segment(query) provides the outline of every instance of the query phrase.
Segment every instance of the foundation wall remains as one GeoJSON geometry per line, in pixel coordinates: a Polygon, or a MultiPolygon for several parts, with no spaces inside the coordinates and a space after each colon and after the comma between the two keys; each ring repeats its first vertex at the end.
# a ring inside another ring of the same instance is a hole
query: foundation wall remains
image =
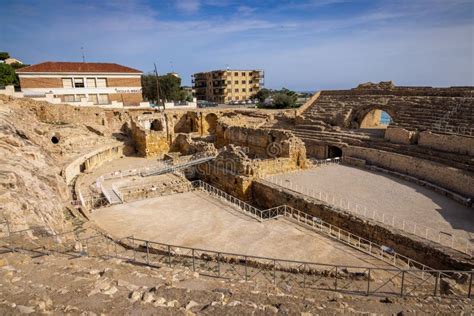
{"type": "Polygon", "coordinates": [[[474,197],[474,176],[471,172],[451,167],[432,161],[385,151],[369,148],[352,146],[348,146],[343,149],[344,156],[346,156],[365,160],[367,163],[387,169],[409,175],[419,179],[427,181],[463,195],[467,197],[474,197]]]}
{"type": "Polygon", "coordinates": [[[84,171],[88,171],[101,165],[106,162],[119,158],[124,154],[125,145],[119,144],[115,144],[100,148],[79,157],[69,164],[62,172],[67,184],[70,184],[74,178],[84,171]]]}
{"type": "Polygon", "coordinates": [[[265,209],[274,207],[285,204],[311,215],[319,218],[329,223],[354,234],[377,243],[388,246],[397,252],[408,257],[423,263],[435,269],[452,269],[469,270],[474,268],[474,264],[470,258],[466,255],[413,235],[409,235],[404,232],[382,224],[373,222],[369,220],[363,220],[349,213],[335,209],[318,200],[275,185],[264,180],[255,180],[252,184],[251,190],[254,202],[261,208],[265,209]]]}

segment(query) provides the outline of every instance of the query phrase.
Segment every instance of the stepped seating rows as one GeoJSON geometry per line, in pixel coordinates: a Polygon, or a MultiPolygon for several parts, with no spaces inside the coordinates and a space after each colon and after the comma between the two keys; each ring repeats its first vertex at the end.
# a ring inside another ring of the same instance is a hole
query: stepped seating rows
{"type": "Polygon", "coordinates": [[[448,133],[453,133],[467,135],[474,135],[474,98],[464,97],[416,96],[374,95],[326,94],[322,92],[319,98],[303,113],[306,124],[312,124],[315,122],[323,122],[329,125],[340,125],[344,123],[348,126],[350,122],[340,122],[341,118],[347,118],[351,112],[355,113],[362,110],[366,111],[367,109],[380,107],[384,109],[391,109],[395,115],[393,125],[402,127],[412,130],[443,130],[448,133]]]}
{"type": "Polygon", "coordinates": [[[341,145],[346,144],[383,150],[385,151],[394,152],[419,158],[434,161],[457,168],[474,172],[474,159],[469,156],[464,156],[420,147],[415,145],[395,144],[387,141],[381,138],[375,138],[368,133],[361,132],[353,133],[334,131],[319,131],[301,128],[300,126],[296,126],[293,130],[294,135],[301,138],[305,141],[315,141],[335,145],[341,145]]]}

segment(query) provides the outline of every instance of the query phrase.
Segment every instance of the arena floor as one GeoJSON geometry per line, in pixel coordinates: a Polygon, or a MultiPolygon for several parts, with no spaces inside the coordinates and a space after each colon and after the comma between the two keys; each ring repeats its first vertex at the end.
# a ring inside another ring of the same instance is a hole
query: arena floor
{"type": "Polygon", "coordinates": [[[391,215],[395,216],[397,228],[404,219],[406,223],[406,230],[413,229],[413,223],[417,223],[418,232],[422,232],[422,226],[453,234],[459,237],[470,239],[474,239],[474,221],[473,210],[429,189],[407,181],[385,174],[347,166],[334,164],[303,171],[280,175],[269,178],[271,182],[281,183],[285,186],[300,192],[311,190],[315,192],[317,198],[319,192],[324,192],[329,195],[329,204],[340,205],[340,200],[344,199],[342,204],[347,206],[348,200],[353,210],[356,204],[360,208],[365,207],[370,216],[374,210],[378,219],[382,219],[382,214],[385,213],[386,224],[391,222],[391,215]]]}
{"type": "Polygon", "coordinates": [[[93,212],[92,219],[101,228],[118,237],[132,236],[139,238],[177,245],[242,254],[332,264],[372,267],[392,267],[388,264],[334,240],[328,238],[292,223],[282,218],[272,220],[261,223],[243,213],[232,206],[210,196],[206,192],[195,191],[190,192],[153,198],[99,209],[93,212]]]}

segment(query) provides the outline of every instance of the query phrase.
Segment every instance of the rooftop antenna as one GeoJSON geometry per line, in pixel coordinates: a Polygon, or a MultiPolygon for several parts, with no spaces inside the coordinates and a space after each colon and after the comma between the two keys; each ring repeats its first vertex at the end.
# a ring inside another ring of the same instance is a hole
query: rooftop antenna
{"type": "Polygon", "coordinates": [[[171,72],[174,73],[174,70],[173,63],[174,62],[170,61],[171,72]]]}
{"type": "Polygon", "coordinates": [[[226,64],[226,70],[229,70],[229,64],[226,64]]]}
{"type": "Polygon", "coordinates": [[[85,63],[85,59],[84,48],[85,47],[81,46],[81,50],[82,58],[83,63],[85,63]]]}

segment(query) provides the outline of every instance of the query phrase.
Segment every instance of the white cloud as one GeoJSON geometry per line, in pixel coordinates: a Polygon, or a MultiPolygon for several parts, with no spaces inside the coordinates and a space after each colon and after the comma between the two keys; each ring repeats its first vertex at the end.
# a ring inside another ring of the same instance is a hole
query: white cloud
{"type": "Polygon", "coordinates": [[[187,14],[191,14],[196,13],[199,9],[201,5],[200,1],[198,0],[176,0],[176,5],[177,9],[187,14]]]}

